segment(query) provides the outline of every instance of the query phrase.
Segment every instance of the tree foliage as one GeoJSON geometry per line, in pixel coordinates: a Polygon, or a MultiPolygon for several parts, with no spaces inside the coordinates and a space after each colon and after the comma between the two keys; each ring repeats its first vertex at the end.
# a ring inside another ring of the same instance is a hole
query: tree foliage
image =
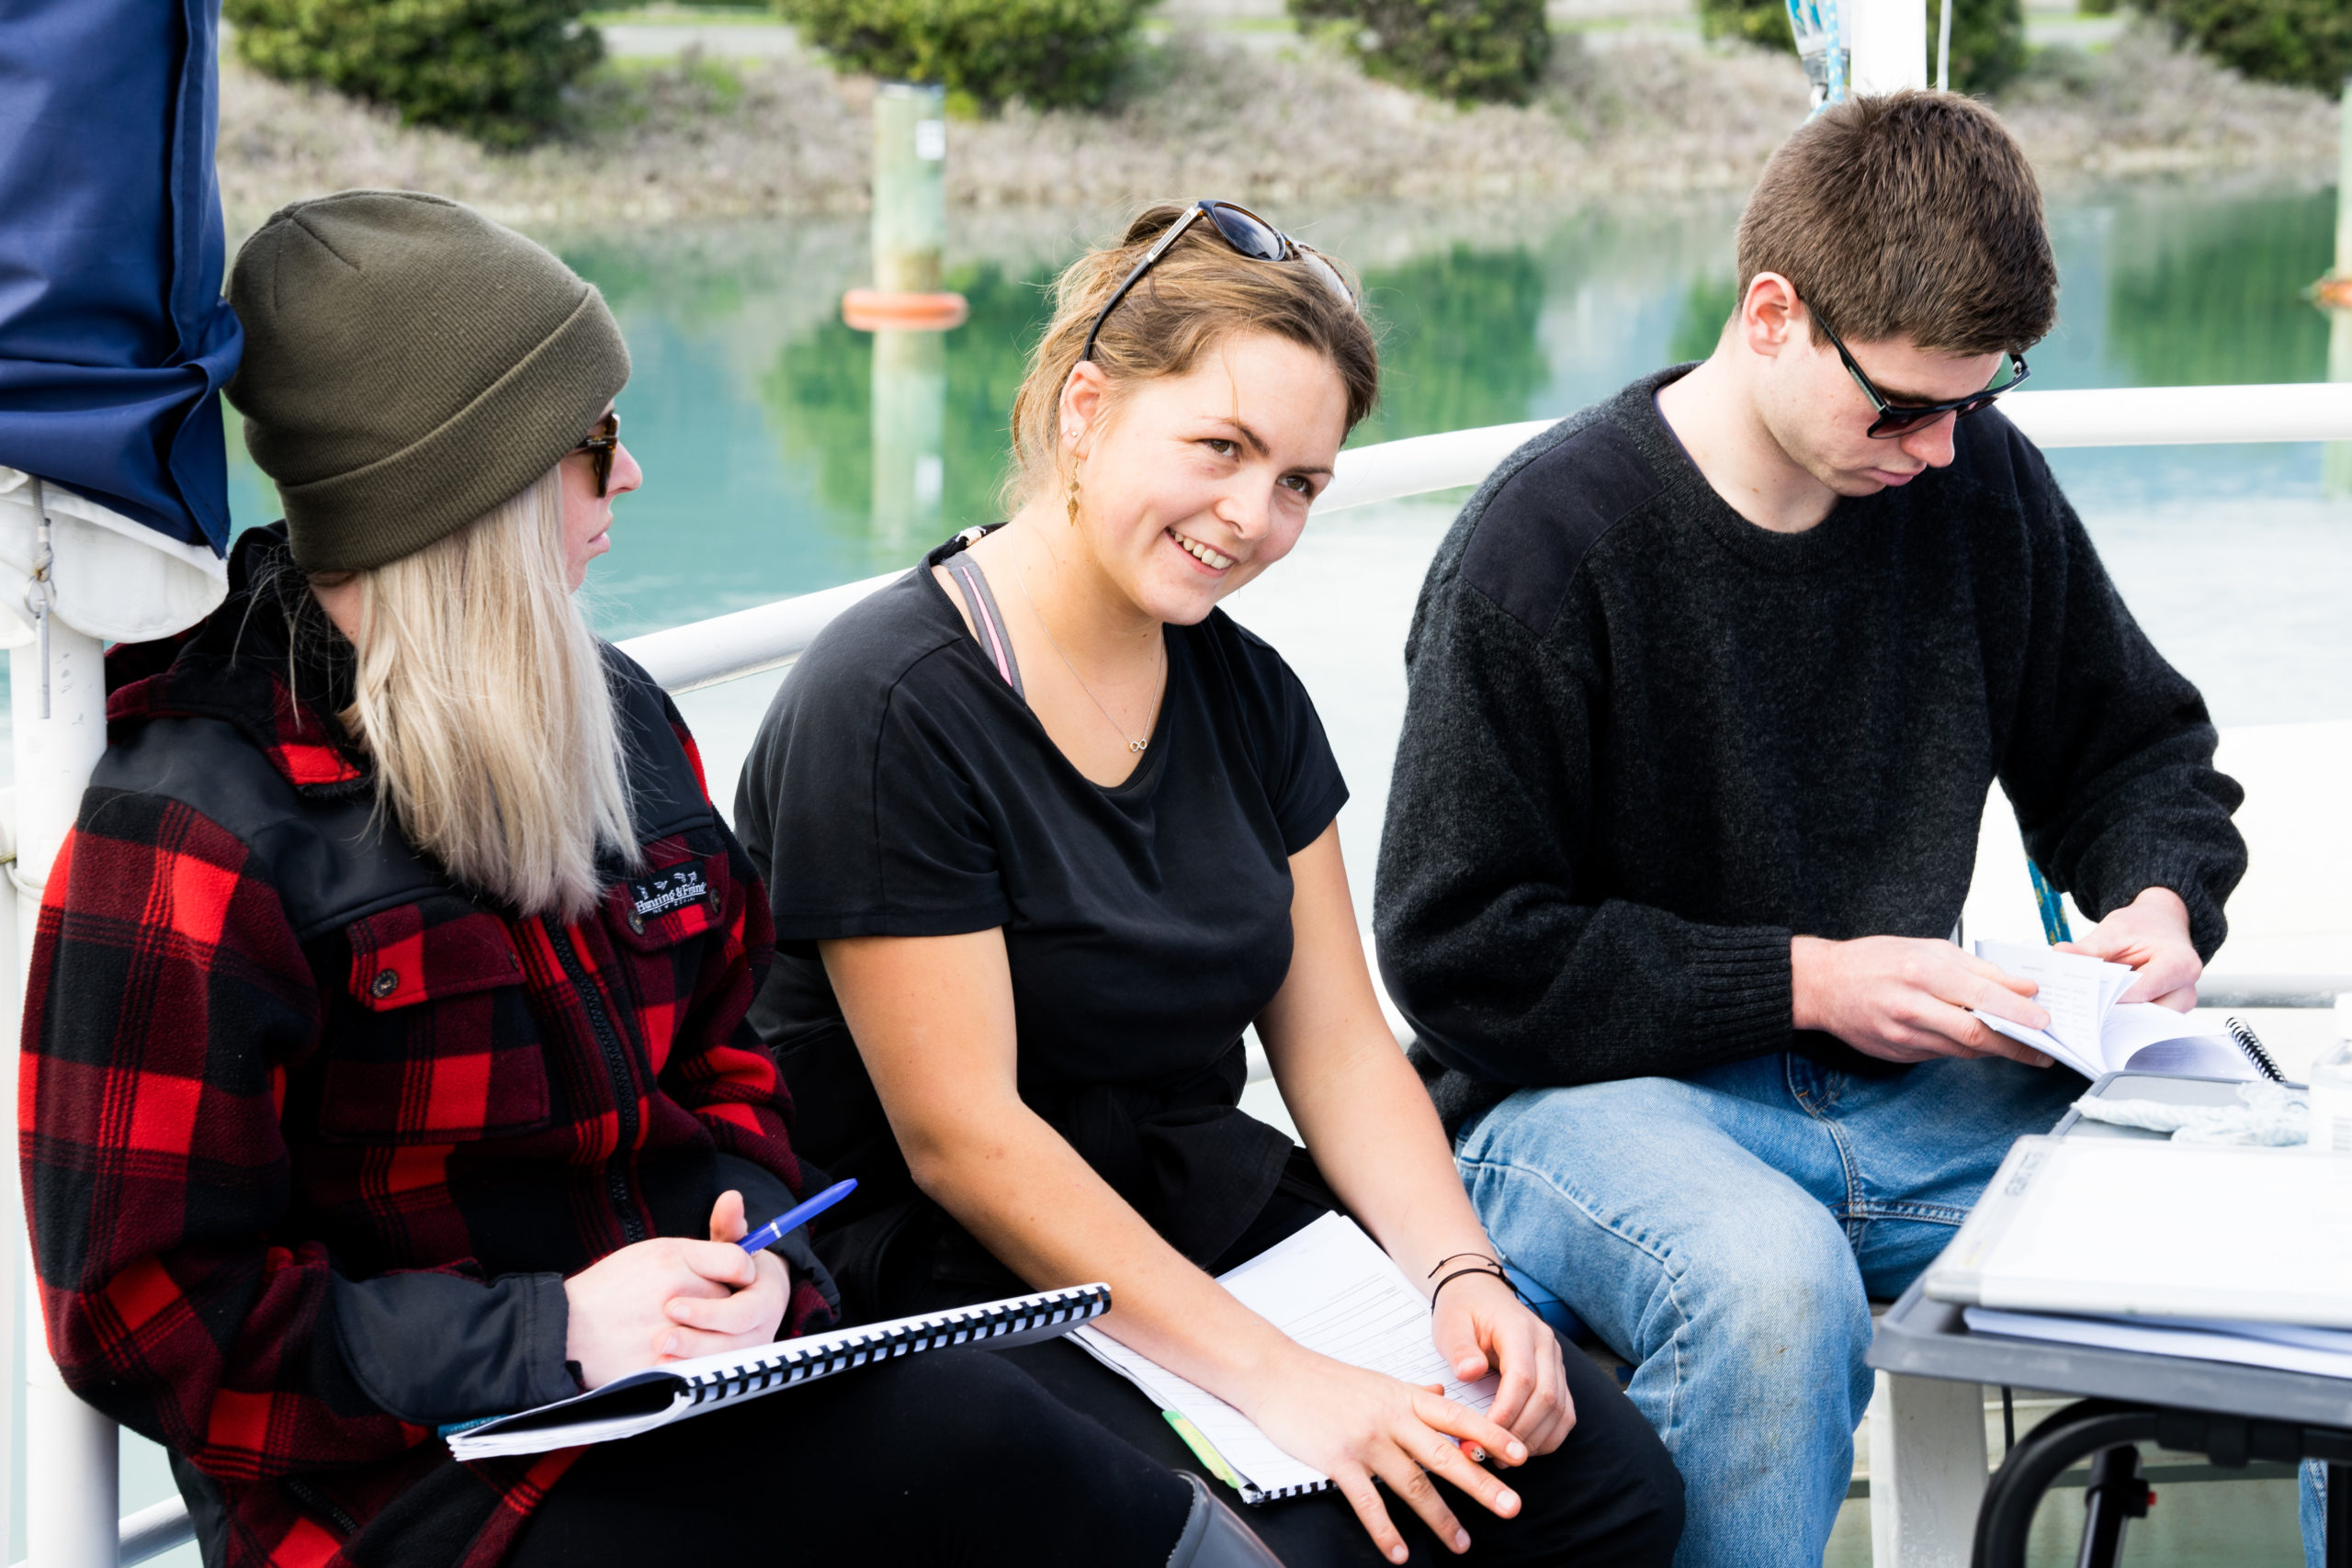
{"type": "Polygon", "coordinates": [[[2333,95],[2352,73],[2352,8],[2340,0],[2145,0],[2148,12],[2168,21],[2210,55],[2252,78],[2312,87],[2333,95]]]}
{"type": "Polygon", "coordinates": [[[1150,0],[775,0],[777,11],[842,67],[894,80],[938,84],[985,107],[1017,98],[1037,107],[1096,106],[1106,96],[1128,61],[1138,20],[1150,0]]]}
{"type": "Polygon", "coordinates": [[[393,107],[408,123],[455,130],[494,147],[516,147],[543,137],[560,120],[565,91],[603,57],[601,37],[580,20],[588,0],[224,0],[223,16],[235,28],[235,49],[244,62],[279,79],[319,83],[343,93],[393,107]]]}
{"type": "Polygon", "coordinates": [[[1289,0],[1292,14],[1303,26],[1339,25],[1344,40],[1370,73],[1456,101],[1524,102],[1540,80],[1550,56],[1551,42],[1543,0],[1289,0]]]}

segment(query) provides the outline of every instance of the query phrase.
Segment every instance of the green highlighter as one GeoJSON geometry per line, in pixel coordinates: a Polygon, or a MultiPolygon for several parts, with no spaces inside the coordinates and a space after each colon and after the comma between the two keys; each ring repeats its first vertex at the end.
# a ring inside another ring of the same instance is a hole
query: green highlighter
{"type": "Polygon", "coordinates": [[[1246,1483],[1193,1422],[1174,1409],[1163,1409],[1162,1416],[1194,1455],[1216,1479],[1237,1491],[1246,1491],[1246,1483]]]}

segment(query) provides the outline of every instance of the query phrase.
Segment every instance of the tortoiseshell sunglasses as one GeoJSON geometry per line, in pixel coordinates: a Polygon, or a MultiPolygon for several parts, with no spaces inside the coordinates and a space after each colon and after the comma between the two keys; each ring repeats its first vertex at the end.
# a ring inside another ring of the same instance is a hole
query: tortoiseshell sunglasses
{"type": "Polygon", "coordinates": [[[620,419],[616,410],[605,414],[591,434],[582,440],[574,450],[589,454],[596,482],[596,494],[601,499],[607,494],[616,452],[619,444],[620,419]]]}

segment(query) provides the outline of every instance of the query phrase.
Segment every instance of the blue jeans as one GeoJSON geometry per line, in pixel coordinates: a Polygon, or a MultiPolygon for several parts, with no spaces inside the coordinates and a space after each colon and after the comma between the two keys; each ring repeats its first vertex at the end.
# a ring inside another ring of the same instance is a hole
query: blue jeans
{"type": "Polygon", "coordinates": [[[1456,1145],[1464,1181],[1490,1235],[1513,1263],[1559,1296],[1635,1369],[1628,1393],[1665,1441],[1685,1483],[1686,1524],[1675,1568],[1817,1568],[1851,1476],[1853,1436],[1873,1387],[1861,1358],[1871,1334],[1868,1301],[1897,1295],[1945,1246],[2017,1135],[2047,1131],[2086,1086],[2077,1075],[1993,1059],[1933,1061],[1883,1078],[1830,1070],[1797,1055],[1774,1055],[1679,1077],[1517,1091],[1465,1130],[1456,1145]]]}

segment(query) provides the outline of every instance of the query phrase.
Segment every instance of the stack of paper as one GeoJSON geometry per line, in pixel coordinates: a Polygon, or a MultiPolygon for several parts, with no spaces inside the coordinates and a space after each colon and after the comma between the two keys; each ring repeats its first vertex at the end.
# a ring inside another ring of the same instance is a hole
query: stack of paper
{"type": "Polygon", "coordinates": [[[2225,1320],[2125,1319],[2010,1312],[1973,1306],[1964,1309],[1963,1317],[1972,1332],[2275,1369],[2352,1380],[2352,1331],[2225,1320]]]}
{"type": "Polygon", "coordinates": [[[2222,1361],[2352,1379],[2352,1162],[2291,1149],[2181,1145],[2155,1140],[2020,1138],[1958,1235],[1927,1273],[1926,1294],[1962,1304],[1972,1332],[2222,1361]]]}
{"type": "Polygon", "coordinates": [[[1978,941],[1975,953],[2009,974],[2035,981],[2041,987],[2031,998],[2052,1020],[2045,1030],[2029,1029],[1980,1010],[1974,1015],[1995,1031],[2041,1051],[2089,1078],[2124,1070],[2246,1079],[2256,1076],[2252,1063],[2228,1036],[2190,1017],[2152,1003],[2118,1003],[2136,975],[2127,966],[2050,947],[1978,941]]]}

